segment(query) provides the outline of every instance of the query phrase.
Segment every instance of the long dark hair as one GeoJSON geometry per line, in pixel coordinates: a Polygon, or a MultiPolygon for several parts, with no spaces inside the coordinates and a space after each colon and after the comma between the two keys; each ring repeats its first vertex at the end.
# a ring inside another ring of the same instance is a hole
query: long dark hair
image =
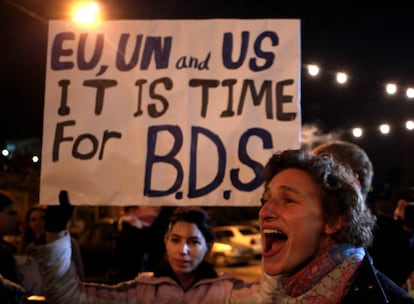
{"type": "Polygon", "coordinates": [[[174,212],[170,218],[169,223],[168,231],[170,231],[175,224],[179,221],[183,221],[195,224],[204,236],[209,251],[213,245],[215,239],[214,234],[212,230],[211,224],[211,220],[208,213],[200,207],[188,206],[186,207],[178,207],[174,212]]]}
{"type": "Polygon", "coordinates": [[[36,241],[36,237],[33,230],[32,229],[29,224],[31,214],[36,211],[40,211],[41,212],[46,216],[46,212],[45,208],[36,206],[31,208],[30,208],[27,212],[25,216],[24,226],[23,237],[23,246],[26,247],[26,246],[34,241],[36,241]]]}

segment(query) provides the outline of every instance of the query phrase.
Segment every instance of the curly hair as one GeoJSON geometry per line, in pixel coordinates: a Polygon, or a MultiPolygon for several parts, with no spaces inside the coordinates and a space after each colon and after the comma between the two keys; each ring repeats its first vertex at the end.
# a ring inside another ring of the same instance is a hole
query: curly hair
{"type": "Polygon", "coordinates": [[[334,160],[331,154],[317,154],[310,153],[303,149],[298,150],[287,150],[272,155],[265,167],[264,172],[265,194],[269,184],[275,175],[286,169],[293,168],[305,171],[312,177],[319,189],[319,193],[323,211],[324,220],[328,223],[334,223],[337,219],[342,218],[344,223],[342,228],[332,236],[337,243],[348,243],[354,246],[362,246],[366,248],[371,245],[373,238],[373,229],[377,218],[372,213],[366,204],[355,176],[351,169],[342,165],[334,160]]]}

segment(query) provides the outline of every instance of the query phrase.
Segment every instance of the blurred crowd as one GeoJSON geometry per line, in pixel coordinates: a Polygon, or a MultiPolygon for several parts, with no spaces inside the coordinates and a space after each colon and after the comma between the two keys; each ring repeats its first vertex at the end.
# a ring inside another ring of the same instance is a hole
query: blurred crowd
{"type": "MultiPolygon", "coordinates": [[[[357,270],[348,259],[348,254],[358,261],[357,265],[369,264],[359,250],[365,251],[371,260],[375,274],[380,273],[378,281],[384,290],[402,303],[410,303],[400,290],[414,297],[414,186],[408,185],[386,204],[391,212],[384,211],[384,201],[370,199],[374,169],[368,155],[358,146],[350,142],[334,141],[319,146],[307,152],[309,158],[286,151],[270,159],[264,171],[265,188],[259,215],[264,248],[269,253],[263,257],[264,272],[254,285],[249,285],[234,278],[219,276],[205,259],[215,239],[211,232],[211,222],[204,209],[144,206],[136,205],[122,207],[116,218],[109,221],[94,222],[92,218],[78,217],[74,220],[73,209],[68,198],[61,199],[61,205],[51,212],[52,208],[35,204],[23,215],[18,213],[16,197],[6,191],[0,191],[0,295],[10,303],[30,303],[30,296],[41,296],[39,301],[45,301],[44,294],[55,295],[60,301],[69,295],[55,290],[55,279],[43,273],[58,271],[66,281],[70,290],[83,281],[102,284],[115,299],[119,295],[110,287],[120,283],[127,290],[131,287],[124,282],[134,282],[140,286],[153,286],[143,274],[151,273],[156,277],[170,277],[186,292],[207,278],[215,284],[222,284],[228,295],[224,296],[227,302],[242,303],[238,289],[243,290],[243,297],[255,295],[262,299],[271,294],[273,299],[280,297],[280,303],[293,296],[286,290],[279,292],[270,274],[283,274],[290,265],[311,249],[313,245],[308,239],[299,246],[309,245],[303,252],[293,246],[285,264],[280,270],[275,262],[266,264],[266,257],[277,251],[291,237],[281,229],[275,233],[271,224],[275,219],[276,201],[287,194],[275,186],[281,181],[288,183],[303,180],[301,187],[314,186],[307,178],[309,174],[322,187],[317,193],[326,192],[322,197],[336,203],[350,203],[345,200],[347,175],[334,167],[339,164],[352,172],[351,183],[356,184],[362,200],[348,211],[343,207],[325,211],[332,207],[323,205],[326,222],[317,247],[328,245],[326,251],[329,257],[331,250],[343,250],[341,263],[350,263],[350,269],[357,270]],[[65,204],[72,208],[58,209],[65,204]],[[107,254],[106,260],[102,260],[105,249],[107,254]],[[340,196],[334,191],[345,191],[340,196]],[[96,243],[98,251],[91,250],[96,243]],[[342,244],[347,244],[347,250],[343,249],[342,244]],[[179,251],[172,252],[179,245],[179,251]],[[52,224],[51,213],[55,218],[52,224]],[[323,183],[328,185],[325,190],[323,183]],[[332,164],[327,161],[332,158],[332,164]]],[[[300,226],[310,234],[315,228],[312,220],[305,218],[313,211],[304,209],[302,214],[294,214],[301,218],[295,219],[287,213],[286,218],[298,223],[295,227],[300,235],[300,226]]],[[[88,292],[96,286],[81,283],[86,285],[74,293],[82,297],[92,297],[88,292]]],[[[314,263],[325,263],[320,256],[313,253],[314,263]]],[[[311,294],[319,298],[322,292],[315,288],[311,294]]],[[[337,275],[346,276],[343,271],[334,267],[337,275]]],[[[293,268],[296,277],[303,279],[297,268],[293,268]]],[[[353,298],[345,290],[342,299],[353,298]]],[[[297,284],[297,279],[285,284],[297,284]]],[[[342,289],[349,285],[334,287],[342,289]]],[[[308,295],[301,295],[304,300],[308,295]]]]}

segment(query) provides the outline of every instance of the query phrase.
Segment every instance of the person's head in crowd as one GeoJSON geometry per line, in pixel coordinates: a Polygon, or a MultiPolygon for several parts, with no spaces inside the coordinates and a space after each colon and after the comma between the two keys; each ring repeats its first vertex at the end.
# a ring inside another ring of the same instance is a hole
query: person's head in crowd
{"type": "Polygon", "coordinates": [[[405,231],[408,232],[414,232],[414,186],[404,188],[398,195],[397,198],[397,204],[394,210],[394,219],[401,222],[405,231]]]}
{"type": "Polygon", "coordinates": [[[141,205],[137,210],[137,215],[145,224],[146,225],[152,225],[155,220],[159,215],[161,210],[161,207],[159,206],[153,206],[141,205]]]}
{"type": "Polygon", "coordinates": [[[295,273],[328,251],[329,248],[345,244],[351,248],[367,248],[373,240],[373,234],[372,230],[375,224],[375,217],[367,207],[359,187],[355,181],[356,177],[350,168],[336,162],[330,154],[320,155],[311,153],[301,150],[288,150],[272,155],[265,167],[264,174],[265,189],[262,200],[262,206],[259,212],[259,219],[261,227],[264,252],[263,257],[264,269],[269,275],[288,274],[295,273]]]}
{"type": "Polygon", "coordinates": [[[340,162],[344,165],[348,165],[354,172],[357,176],[359,183],[360,183],[361,191],[365,199],[367,199],[368,195],[371,190],[374,171],[372,163],[366,152],[362,148],[355,144],[347,141],[335,140],[337,141],[331,141],[320,145],[314,148],[312,152],[316,154],[324,154],[328,153],[332,154],[336,161],[340,162]]]}
{"type": "Polygon", "coordinates": [[[3,237],[7,235],[16,235],[19,231],[19,226],[21,222],[19,217],[19,213],[18,213],[16,200],[12,194],[6,191],[0,190],[0,237],[3,237]]]}
{"type": "Polygon", "coordinates": [[[161,211],[161,206],[132,205],[128,205],[123,207],[121,216],[118,222],[118,229],[121,230],[123,225],[127,224],[134,227],[139,229],[151,226],[159,215],[161,211]]]}
{"type": "Polygon", "coordinates": [[[31,243],[38,241],[45,237],[46,230],[45,229],[45,224],[46,208],[38,206],[34,206],[27,211],[25,218],[24,224],[23,241],[23,245],[26,246],[31,243]]]}
{"type": "Polygon", "coordinates": [[[164,239],[166,250],[167,260],[176,275],[183,285],[192,282],[197,273],[197,268],[205,259],[212,247],[214,242],[214,235],[212,230],[210,218],[207,212],[203,209],[199,207],[178,207],[170,218],[167,232],[164,239]]]}

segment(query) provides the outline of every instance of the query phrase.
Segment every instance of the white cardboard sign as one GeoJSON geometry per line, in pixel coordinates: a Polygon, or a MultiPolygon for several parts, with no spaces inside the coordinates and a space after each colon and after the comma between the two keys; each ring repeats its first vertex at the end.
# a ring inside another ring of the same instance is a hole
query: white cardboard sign
{"type": "Polygon", "coordinates": [[[262,169],[273,152],[288,148],[299,148],[301,135],[300,80],[301,62],[300,21],[295,19],[209,19],[205,20],[127,20],[105,21],[95,27],[85,28],[70,21],[50,21],[49,28],[44,114],[40,199],[42,204],[56,204],[59,191],[66,188],[74,205],[158,205],[251,206],[258,205],[262,189],[262,169]]]}

